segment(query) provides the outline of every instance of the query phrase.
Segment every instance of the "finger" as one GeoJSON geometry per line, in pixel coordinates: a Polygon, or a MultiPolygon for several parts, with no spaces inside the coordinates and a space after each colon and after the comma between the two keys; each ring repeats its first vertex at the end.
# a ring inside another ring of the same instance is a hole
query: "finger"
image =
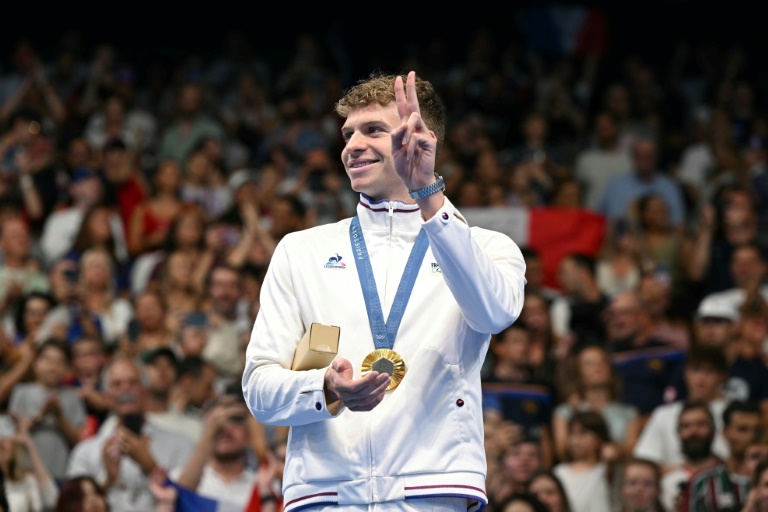
{"type": "Polygon", "coordinates": [[[374,402],[379,401],[383,398],[390,381],[389,375],[385,374],[381,374],[378,379],[378,385],[365,394],[358,394],[346,397],[341,401],[349,408],[355,408],[355,410],[364,410],[359,407],[364,407],[374,402]]]}
{"type": "Polygon", "coordinates": [[[383,384],[388,384],[389,380],[389,375],[385,373],[380,374],[374,371],[355,381],[351,381],[345,385],[336,387],[340,397],[343,395],[353,398],[370,395],[383,384]]]}
{"type": "Polygon", "coordinates": [[[405,91],[403,86],[403,82],[402,77],[398,75],[395,81],[395,96],[396,104],[398,112],[400,119],[404,122],[409,117],[410,113],[407,105],[405,91]]]}
{"type": "Polygon", "coordinates": [[[416,91],[415,78],[415,73],[416,72],[412,71],[408,73],[406,85],[407,103],[409,113],[418,113],[420,112],[418,100],[416,91]]]}

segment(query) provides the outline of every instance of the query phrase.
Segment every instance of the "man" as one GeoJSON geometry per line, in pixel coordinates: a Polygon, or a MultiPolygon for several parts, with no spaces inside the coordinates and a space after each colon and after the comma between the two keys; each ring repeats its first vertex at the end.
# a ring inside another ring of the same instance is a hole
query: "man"
{"type": "Polygon", "coordinates": [[[729,456],[724,460],[729,473],[733,478],[740,475],[748,485],[751,475],[747,470],[746,458],[747,450],[759,437],[760,433],[761,414],[758,405],[753,402],[741,401],[731,401],[723,413],[723,435],[729,446],[729,456]]]}
{"type": "Polygon", "coordinates": [[[626,291],[620,293],[613,298],[605,312],[606,332],[608,347],[612,354],[612,365],[622,379],[622,394],[621,401],[637,407],[643,417],[647,418],[656,407],[669,401],[665,395],[673,384],[673,379],[685,355],[685,351],[668,343],[649,336],[645,329],[645,314],[644,307],[636,291],[626,291]]]}
{"type": "Polygon", "coordinates": [[[728,446],[722,434],[722,419],[727,402],[722,395],[721,389],[726,377],[727,362],[722,350],[711,347],[699,347],[695,346],[690,349],[685,366],[685,379],[688,391],[687,401],[678,401],[661,405],[655,408],[643,428],[633,450],[633,456],[652,460],[660,465],[662,469],[669,470],[679,466],[685,462],[685,454],[677,428],[677,421],[681,410],[685,408],[685,402],[703,402],[709,407],[716,425],[716,434],[713,440],[712,450],[722,458],[728,457],[728,446]]]}
{"type": "Polygon", "coordinates": [[[733,278],[734,286],[725,290],[708,294],[703,299],[714,299],[728,302],[735,310],[741,308],[749,297],[760,298],[768,303],[768,262],[763,255],[760,246],[755,242],[747,242],[734,246],[730,262],[730,273],[733,278]]]}
{"type": "Polygon", "coordinates": [[[711,448],[715,430],[714,419],[707,405],[701,402],[694,401],[686,404],[679,416],[678,432],[686,460],[682,466],[665,474],[662,478],[662,503],[670,510],[705,512],[737,512],[742,510],[742,505],[745,501],[748,489],[748,479],[743,478],[735,479],[731,477],[723,460],[712,453],[711,448]]]}
{"type": "Polygon", "coordinates": [[[631,169],[613,177],[607,182],[597,209],[598,213],[605,215],[613,227],[620,221],[631,221],[632,211],[638,199],[649,194],[654,194],[662,197],[667,206],[671,225],[678,229],[682,229],[685,218],[685,206],[680,185],[667,175],[658,170],[657,144],[651,137],[641,137],[634,141],[632,149],[633,164],[631,169]]]}
{"type": "Polygon", "coordinates": [[[249,466],[249,441],[248,422],[256,421],[248,413],[242,398],[235,395],[224,393],[208,406],[205,413],[205,426],[194,453],[185,466],[171,473],[170,478],[179,485],[200,495],[209,498],[238,510],[246,510],[257,487],[262,512],[277,510],[278,497],[274,496],[271,486],[278,464],[275,459],[269,464],[260,464],[257,472],[249,466]]]}
{"type": "Polygon", "coordinates": [[[194,449],[194,444],[185,438],[146,421],[140,370],[137,362],[130,358],[116,356],[105,370],[105,390],[113,404],[112,416],[106,420],[96,435],[76,444],[71,453],[66,473],[68,477],[87,475],[93,477],[105,489],[111,510],[115,512],[146,512],[155,508],[154,498],[148,488],[148,479],[151,472],[159,467],[168,472],[186,463],[194,449]]]}
{"type": "Polygon", "coordinates": [[[602,343],[605,339],[605,326],[601,316],[609,303],[609,297],[600,289],[597,279],[595,258],[589,255],[581,253],[570,253],[563,257],[559,263],[558,278],[564,295],[555,299],[550,307],[553,331],[556,336],[573,340],[573,346],[572,350],[577,351],[583,346],[593,343],[602,343]]]}
{"type": "MultiPolygon", "coordinates": [[[[728,362],[728,375],[723,391],[726,399],[755,402],[760,407],[763,427],[768,426],[768,373],[761,347],[762,337],[757,338],[758,347],[751,347],[741,334],[745,331],[744,326],[748,322],[747,318],[740,319],[739,311],[732,303],[720,297],[713,295],[702,300],[697,310],[693,326],[695,344],[716,347],[724,351],[728,362]]],[[[687,391],[681,371],[675,379],[676,399],[685,399],[687,391]]],[[[749,310],[745,310],[746,316],[751,314],[749,310]]],[[[760,317],[765,316],[759,312],[760,317]]]]}
{"type": "Polygon", "coordinates": [[[291,426],[283,485],[286,512],[313,506],[337,505],[333,511],[372,509],[379,511],[416,510],[411,499],[440,511],[479,510],[487,504],[480,373],[491,336],[515,322],[523,306],[525,264],[519,248],[507,235],[470,226],[443,193],[444,180],[434,174],[436,153],[444,135],[445,111],[431,84],[410,73],[406,77],[374,75],[351,88],[335,107],[344,119],[342,159],[353,189],[361,194],[356,217],[284,235],[276,249],[262,287],[260,309],[247,350],[242,386],[250,410],[261,423],[291,426]],[[329,367],[291,372],[295,349],[312,322],[340,326],[338,354],[329,367]]]}
{"type": "Polygon", "coordinates": [[[179,410],[171,400],[183,391],[183,387],[179,380],[180,369],[178,360],[172,348],[161,346],[144,352],[139,356],[144,365],[145,385],[144,395],[145,411],[149,420],[154,424],[165,429],[182,435],[188,438],[193,442],[197,442],[203,430],[202,421],[196,417],[189,417],[179,410]]]}
{"type": "Polygon", "coordinates": [[[575,159],[574,174],[577,180],[584,185],[585,198],[584,204],[589,210],[597,211],[602,196],[607,183],[611,178],[623,172],[631,166],[631,156],[621,145],[620,121],[612,112],[604,109],[595,115],[594,119],[593,135],[594,143],[589,147],[578,152],[575,159]]]}
{"type": "Polygon", "coordinates": [[[243,369],[242,330],[246,328],[239,316],[239,308],[240,302],[243,297],[243,290],[238,269],[227,265],[219,265],[214,268],[210,275],[207,288],[207,301],[209,306],[207,316],[207,340],[202,354],[205,359],[210,362],[221,376],[226,379],[237,379],[241,374],[243,369]]]}

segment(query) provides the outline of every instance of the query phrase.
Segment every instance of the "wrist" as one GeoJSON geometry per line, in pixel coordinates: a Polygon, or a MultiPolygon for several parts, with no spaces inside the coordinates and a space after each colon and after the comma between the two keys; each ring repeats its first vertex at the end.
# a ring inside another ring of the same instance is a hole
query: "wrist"
{"type": "Polygon", "coordinates": [[[435,172],[434,174],[435,180],[430,184],[424,187],[419,188],[414,190],[409,189],[409,195],[411,198],[416,200],[425,198],[432,195],[445,190],[445,183],[443,178],[435,172]]]}

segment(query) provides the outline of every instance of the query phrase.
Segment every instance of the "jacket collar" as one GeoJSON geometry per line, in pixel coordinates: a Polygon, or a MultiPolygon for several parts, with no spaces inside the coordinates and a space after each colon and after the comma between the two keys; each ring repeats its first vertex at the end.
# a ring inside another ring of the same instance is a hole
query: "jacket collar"
{"type": "Polygon", "coordinates": [[[414,203],[407,203],[400,201],[381,200],[375,201],[364,194],[360,194],[360,200],[356,208],[362,228],[368,230],[377,230],[392,229],[405,232],[418,232],[421,228],[423,222],[418,205],[414,203]]]}

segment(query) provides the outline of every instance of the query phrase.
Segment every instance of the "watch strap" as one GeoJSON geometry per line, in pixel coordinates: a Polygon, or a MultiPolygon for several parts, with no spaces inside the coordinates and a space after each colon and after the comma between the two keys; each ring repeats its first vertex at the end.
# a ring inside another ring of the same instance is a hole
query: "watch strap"
{"type": "Polygon", "coordinates": [[[444,191],[446,187],[443,177],[435,173],[436,181],[430,185],[426,187],[413,191],[409,191],[409,194],[412,199],[421,199],[427,197],[436,193],[440,191],[444,191]]]}

